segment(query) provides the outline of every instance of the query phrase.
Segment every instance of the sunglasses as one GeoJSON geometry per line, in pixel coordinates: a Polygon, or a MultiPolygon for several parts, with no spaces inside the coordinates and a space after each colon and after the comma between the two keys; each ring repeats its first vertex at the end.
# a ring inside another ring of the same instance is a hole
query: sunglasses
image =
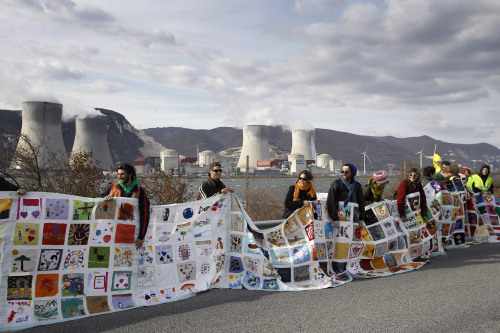
{"type": "Polygon", "coordinates": [[[222,169],[213,169],[212,171],[216,173],[222,172],[222,169]]]}
{"type": "Polygon", "coordinates": [[[309,178],[305,178],[299,177],[299,180],[308,181],[309,181],[309,178]]]}
{"type": "Polygon", "coordinates": [[[344,174],[350,174],[350,171],[348,170],[342,170],[341,173],[344,174]]]}

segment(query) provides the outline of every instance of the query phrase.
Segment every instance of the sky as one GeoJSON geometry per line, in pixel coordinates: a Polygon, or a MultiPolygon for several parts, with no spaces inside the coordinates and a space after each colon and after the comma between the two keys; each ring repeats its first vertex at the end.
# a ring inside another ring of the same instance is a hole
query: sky
{"type": "Polygon", "coordinates": [[[95,108],[107,108],[123,114],[133,126],[140,129],[171,126],[198,129],[210,129],[222,126],[241,127],[248,124],[281,125],[289,129],[323,128],[364,135],[406,137],[428,135],[436,139],[454,143],[490,143],[500,148],[500,37],[500,0],[441,0],[437,1],[403,0],[370,1],[364,0],[239,0],[196,1],[150,0],[137,1],[109,0],[1,0],[0,5],[0,44],[0,109],[20,109],[23,100],[57,101],[63,104],[65,119],[84,114],[96,114],[95,108]]]}

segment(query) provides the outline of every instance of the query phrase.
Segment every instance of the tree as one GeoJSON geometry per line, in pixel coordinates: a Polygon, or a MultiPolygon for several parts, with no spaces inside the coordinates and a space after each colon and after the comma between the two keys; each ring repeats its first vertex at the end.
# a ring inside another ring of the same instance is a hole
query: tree
{"type": "Polygon", "coordinates": [[[153,205],[162,205],[187,202],[193,200],[193,193],[189,189],[189,185],[192,181],[192,180],[183,175],[168,174],[158,168],[157,167],[152,174],[141,177],[141,183],[146,190],[149,199],[153,205]]]}

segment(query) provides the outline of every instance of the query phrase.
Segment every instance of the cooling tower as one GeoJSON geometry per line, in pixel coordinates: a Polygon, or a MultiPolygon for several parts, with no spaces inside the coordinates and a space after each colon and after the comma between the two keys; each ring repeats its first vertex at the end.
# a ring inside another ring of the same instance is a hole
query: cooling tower
{"type": "Polygon", "coordinates": [[[22,103],[22,121],[21,136],[16,151],[21,154],[26,153],[33,153],[33,149],[29,147],[28,142],[36,149],[40,149],[40,165],[44,165],[48,162],[53,159],[50,153],[59,153],[66,154],[65,146],[63,141],[61,125],[62,109],[62,105],[57,103],[32,101],[27,101],[22,103]]]}
{"type": "Polygon", "coordinates": [[[99,166],[105,170],[109,170],[113,164],[109,149],[107,138],[107,120],[106,116],[96,116],[84,118],[77,117],[75,120],[75,138],[70,159],[72,159],[75,153],[82,152],[92,152],[92,157],[94,161],[99,161],[99,166]]]}
{"type": "Polygon", "coordinates": [[[316,161],[315,136],[315,130],[292,130],[292,145],[291,154],[300,154],[304,155],[305,160],[312,160],[316,161]]]}
{"type": "Polygon", "coordinates": [[[256,169],[258,160],[270,159],[269,147],[268,140],[268,127],[261,125],[247,125],[243,127],[243,142],[242,149],[239,161],[237,167],[243,170],[246,170],[246,156],[249,155],[249,169],[256,169]]]}

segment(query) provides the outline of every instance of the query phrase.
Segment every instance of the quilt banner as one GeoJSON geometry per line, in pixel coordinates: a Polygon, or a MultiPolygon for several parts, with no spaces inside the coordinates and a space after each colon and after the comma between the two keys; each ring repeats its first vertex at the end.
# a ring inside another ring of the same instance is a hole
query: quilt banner
{"type": "Polygon", "coordinates": [[[0,308],[0,326],[2,331],[47,324],[182,299],[211,288],[245,288],[254,290],[287,291],[335,287],[351,281],[353,275],[361,277],[384,276],[421,267],[424,263],[413,260],[429,249],[429,229],[419,215],[418,199],[410,198],[408,219],[402,222],[392,201],[387,201],[368,207],[371,216],[363,227],[359,225],[359,212],[356,204],[339,205],[340,225],[335,228],[326,210],[326,194],[317,195],[322,199],[296,211],[278,226],[263,230],[253,223],[234,194],[220,195],[196,202],[151,207],[151,218],[143,246],[137,250],[133,242],[138,233],[138,199],[117,198],[107,201],[101,198],[88,198],[52,193],[31,192],[21,198],[13,192],[0,192],[0,299],[3,304],[0,308]],[[332,266],[339,263],[348,266],[346,271],[336,274],[332,266]]]}

